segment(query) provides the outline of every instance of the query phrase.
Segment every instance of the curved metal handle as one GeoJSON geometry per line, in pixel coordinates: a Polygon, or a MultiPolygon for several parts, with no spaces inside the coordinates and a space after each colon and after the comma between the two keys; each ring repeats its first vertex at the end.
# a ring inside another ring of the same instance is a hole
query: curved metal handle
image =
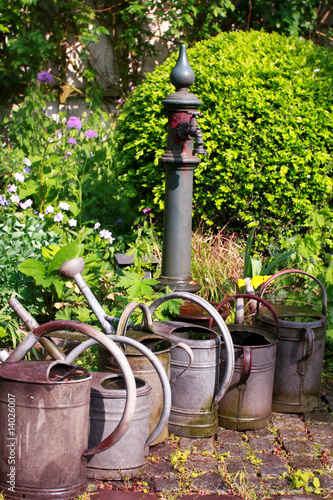
{"type": "Polygon", "coordinates": [[[243,346],[243,363],[241,376],[238,385],[245,385],[245,384],[249,377],[251,372],[252,364],[252,347],[250,346],[243,346]]]}
{"type": "Polygon", "coordinates": [[[113,355],[117,362],[123,374],[126,387],[126,401],[124,411],[121,419],[115,430],[99,444],[85,452],[84,456],[92,455],[104,451],[119,441],[129,427],[134,415],[136,404],[136,386],[133,374],[129,364],[124,354],[112,340],[95,328],[83,323],[72,321],[58,320],[41,325],[27,335],[21,343],[13,352],[5,362],[16,362],[20,361],[40,338],[45,334],[61,330],[68,330],[82,333],[90,337],[99,343],[113,355]]]}
{"type": "Polygon", "coordinates": [[[142,311],[143,315],[143,331],[148,331],[154,334],[153,330],[152,317],[149,309],[147,305],[140,303],[132,302],[126,306],[119,320],[116,335],[126,335],[126,331],[129,319],[132,313],[135,309],[139,307],[142,311]]]}
{"type": "Polygon", "coordinates": [[[306,352],[301,360],[301,361],[305,361],[311,356],[313,352],[314,338],[314,333],[312,329],[313,328],[305,328],[305,331],[307,335],[308,339],[308,347],[306,352]]]}
{"type": "MultiPolygon", "coordinates": [[[[280,335],[279,329],[280,330],[279,320],[277,315],[275,311],[271,305],[266,301],[260,297],[257,296],[252,294],[236,294],[238,295],[231,296],[225,299],[217,305],[216,310],[217,311],[218,311],[227,303],[233,300],[237,300],[239,298],[247,298],[252,300],[256,300],[259,303],[263,304],[271,313],[275,322],[276,326],[276,332],[278,339],[280,335]]],[[[212,328],[213,324],[212,318],[209,323],[209,328],[212,328]]]]}
{"type": "Polygon", "coordinates": [[[173,299],[178,298],[191,301],[199,305],[210,314],[210,316],[214,319],[221,331],[222,337],[225,343],[227,359],[225,371],[219,389],[214,398],[213,404],[217,404],[226,392],[231,382],[234,369],[234,352],[233,343],[228,328],[220,315],[214,308],[214,307],[205,300],[200,297],[188,292],[174,292],[161,297],[152,303],[149,308],[151,315],[155,310],[156,308],[164,302],[173,299]]]}
{"type": "MultiPolygon", "coordinates": [[[[134,302],[127,305],[122,314],[119,321],[117,331],[117,335],[122,336],[126,335],[126,330],[128,323],[130,317],[133,311],[138,307],[143,311],[144,323],[142,327],[144,331],[149,331],[154,333],[152,318],[149,308],[144,304],[136,303],[134,302]]],[[[169,383],[172,383],[183,373],[190,367],[194,360],[194,355],[192,350],[189,346],[182,342],[178,342],[174,336],[165,332],[159,332],[158,336],[159,336],[168,340],[175,345],[172,347],[179,347],[186,351],[189,357],[189,364],[169,383]]]]}
{"type": "MultiPolygon", "coordinates": [[[[165,369],[159,360],[149,348],[134,339],[117,335],[109,335],[106,337],[115,342],[117,342],[130,345],[135,348],[148,358],[154,367],[160,380],[163,391],[163,407],[161,416],[155,428],[147,439],[146,444],[147,446],[156,440],[163,431],[168,422],[171,409],[171,391],[169,381],[165,369]]],[[[91,347],[97,343],[95,340],[91,339],[82,343],[73,349],[67,356],[65,360],[70,363],[85,350],[91,347]]]]}
{"type": "Polygon", "coordinates": [[[304,271],[296,269],[291,269],[287,270],[283,270],[276,273],[267,280],[261,287],[259,291],[260,298],[263,294],[267,286],[275,279],[281,276],[288,274],[302,274],[307,276],[314,280],[319,286],[321,290],[322,296],[322,312],[326,317],[327,311],[327,296],[326,291],[324,287],[320,281],[317,278],[310,274],[304,271]]]}

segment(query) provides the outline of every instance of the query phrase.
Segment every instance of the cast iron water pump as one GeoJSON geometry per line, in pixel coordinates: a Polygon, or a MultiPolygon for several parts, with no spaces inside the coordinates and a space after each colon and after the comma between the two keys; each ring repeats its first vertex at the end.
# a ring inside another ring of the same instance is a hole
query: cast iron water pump
{"type": "Polygon", "coordinates": [[[202,287],[191,279],[191,244],[192,222],[193,170],[201,161],[197,154],[207,154],[203,146],[202,134],[197,123],[198,108],[203,103],[193,94],[188,92],[188,88],[194,83],[195,77],[187,59],[186,46],[182,43],[177,63],[170,75],[170,81],[176,88],[176,92],[169,94],[162,102],[168,113],[168,131],[167,150],[159,160],[166,170],[164,224],[163,241],[162,270],[157,290],[167,286],[176,291],[186,291],[194,293],[202,287]],[[196,141],[196,149],[193,148],[196,141]]]}

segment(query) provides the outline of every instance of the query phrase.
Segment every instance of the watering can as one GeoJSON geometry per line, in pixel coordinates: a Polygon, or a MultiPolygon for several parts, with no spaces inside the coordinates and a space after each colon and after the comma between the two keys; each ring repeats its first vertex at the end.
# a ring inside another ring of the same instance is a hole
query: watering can
{"type": "MultiPolygon", "coordinates": [[[[323,360],[327,322],[326,316],[327,312],[327,297],[326,292],[322,284],[318,279],[307,272],[295,269],[291,269],[278,272],[269,278],[262,286],[258,296],[262,296],[268,285],[280,277],[290,274],[299,274],[307,276],[316,282],[320,288],[322,300],[322,308],[320,312],[310,308],[283,304],[273,305],[278,316],[280,325],[280,338],[277,349],[272,407],[273,411],[284,413],[300,413],[313,411],[317,408],[320,396],[322,364],[323,360]]],[[[257,324],[270,330],[274,327],[272,316],[266,307],[262,307],[257,312],[257,324]]]]}
{"type": "Polygon", "coordinates": [[[124,354],[114,343],[98,330],[88,325],[73,321],[54,321],[40,326],[28,335],[0,367],[0,420],[3,424],[0,442],[0,490],[4,490],[6,498],[33,500],[70,499],[84,492],[87,486],[86,477],[86,457],[102,452],[119,441],[127,430],[134,415],[136,399],[136,384],[131,370],[124,354]],[[115,430],[101,442],[88,450],[89,412],[91,376],[88,371],[74,366],[63,360],[35,362],[21,360],[40,338],[46,334],[62,330],[67,330],[83,333],[101,344],[113,354],[121,368],[126,386],[127,398],[123,414],[115,430]]]}
{"type": "MultiPolygon", "coordinates": [[[[171,406],[171,391],[169,381],[163,365],[158,357],[154,355],[150,348],[134,339],[110,334],[108,338],[115,342],[119,342],[134,353],[139,352],[140,356],[140,364],[146,367],[153,367],[156,376],[162,388],[162,394],[157,406],[161,408],[160,416],[154,420],[154,428],[149,432],[150,414],[156,410],[151,403],[151,397],[152,389],[146,380],[142,380],[136,377],[136,386],[137,402],[134,416],[125,435],[111,448],[88,458],[87,475],[93,479],[108,480],[112,479],[116,480],[125,477],[139,477],[145,470],[145,461],[150,445],[155,443],[167,425],[171,406]],[[144,365],[143,358],[147,361],[144,365]]],[[[123,411],[126,395],[123,378],[117,374],[106,372],[92,373],[92,382],[90,412],[90,425],[89,448],[94,446],[114,429],[123,411]]],[[[66,362],[71,362],[86,349],[97,343],[92,338],[76,347],[66,358],[66,362]]],[[[119,371],[118,365],[114,363],[115,358],[112,356],[114,368],[119,371]]]]}
{"type": "MultiPolygon", "coordinates": [[[[231,381],[234,365],[234,351],[230,334],[220,314],[205,300],[188,292],[173,292],[158,299],[148,308],[143,306],[144,318],[144,329],[174,343],[181,342],[188,346],[193,353],[193,362],[189,364],[188,353],[176,345],[171,351],[171,365],[170,369],[171,391],[171,409],[169,421],[169,431],[176,435],[188,437],[210,437],[216,432],[218,424],[217,415],[217,404],[227,389],[231,381]],[[219,326],[226,346],[227,355],[225,372],[221,381],[219,368],[220,358],[220,335],[210,329],[196,325],[172,321],[162,322],[153,322],[151,316],[155,309],[164,302],[175,298],[192,301],[201,306],[209,313],[219,326]]],[[[120,317],[117,334],[124,335],[126,331],[126,326],[129,316],[130,308],[120,317]]]]}
{"type": "MultiPolygon", "coordinates": [[[[219,426],[239,431],[260,429],[265,427],[269,422],[271,415],[276,352],[279,335],[279,320],[272,306],[261,298],[251,294],[239,294],[225,299],[217,306],[217,310],[234,300],[245,299],[254,300],[264,305],[270,312],[275,322],[275,332],[261,327],[243,324],[229,324],[228,327],[233,341],[235,353],[235,367],[231,383],[226,393],[220,401],[218,408],[218,416],[219,426]]],[[[222,345],[221,354],[221,374],[225,368],[225,351],[222,345]]],[[[212,319],[209,326],[212,327],[212,319]]]]}

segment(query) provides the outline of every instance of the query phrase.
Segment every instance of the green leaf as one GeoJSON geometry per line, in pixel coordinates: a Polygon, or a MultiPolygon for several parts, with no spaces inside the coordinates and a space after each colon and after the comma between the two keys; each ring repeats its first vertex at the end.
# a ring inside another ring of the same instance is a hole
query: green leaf
{"type": "Polygon", "coordinates": [[[36,259],[33,259],[29,258],[20,264],[18,268],[19,271],[28,276],[31,276],[35,278],[45,278],[46,274],[46,272],[45,265],[41,262],[36,259]]]}
{"type": "Polygon", "coordinates": [[[63,247],[56,253],[50,264],[48,268],[49,275],[52,271],[59,269],[63,263],[69,260],[80,256],[83,250],[83,245],[79,241],[75,241],[63,247]]]}

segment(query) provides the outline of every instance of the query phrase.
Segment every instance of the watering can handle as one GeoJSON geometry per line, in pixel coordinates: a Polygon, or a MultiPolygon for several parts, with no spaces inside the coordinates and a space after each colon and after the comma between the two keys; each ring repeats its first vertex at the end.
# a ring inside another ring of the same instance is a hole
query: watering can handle
{"type": "MultiPolygon", "coordinates": [[[[134,310],[138,307],[142,310],[143,314],[144,322],[143,327],[143,331],[149,331],[154,333],[154,331],[151,313],[148,307],[144,304],[136,303],[134,302],[127,305],[123,312],[119,321],[117,331],[117,335],[124,336],[126,332],[127,327],[130,316],[134,310]]],[[[194,360],[194,355],[192,350],[189,346],[182,342],[177,342],[173,335],[164,332],[157,334],[160,336],[168,340],[173,344],[174,344],[173,348],[177,347],[181,348],[186,351],[189,357],[189,363],[182,372],[178,374],[176,378],[182,373],[190,367],[194,360]]],[[[175,379],[170,382],[174,382],[175,379]]]]}
{"type": "Polygon", "coordinates": [[[319,286],[321,290],[322,296],[322,312],[326,317],[327,311],[327,296],[326,291],[323,285],[317,278],[310,274],[304,271],[295,269],[290,269],[286,270],[283,270],[276,273],[267,280],[261,287],[259,291],[260,298],[263,294],[266,288],[271,282],[279,277],[284,275],[287,274],[302,274],[307,276],[313,279],[319,286]]]}
{"type": "Polygon", "coordinates": [[[305,331],[308,338],[308,347],[306,352],[301,360],[302,361],[306,361],[311,355],[313,351],[314,337],[314,333],[312,329],[313,328],[305,328],[305,331]]]}
{"type": "Polygon", "coordinates": [[[233,343],[228,329],[220,314],[216,311],[212,305],[202,298],[188,292],[173,292],[159,298],[150,305],[149,310],[152,315],[156,308],[164,302],[173,299],[177,299],[188,300],[199,305],[210,314],[220,328],[223,339],[225,343],[227,359],[225,370],[219,389],[214,398],[213,404],[217,404],[227,391],[232,379],[234,368],[234,352],[233,343]]]}
{"type": "MultiPolygon", "coordinates": [[[[134,339],[117,335],[107,335],[108,338],[114,342],[119,342],[130,345],[145,355],[155,368],[161,383],[163,390],[163,410],[160,419],[155,428],[147,439],[146,444],[147,446],[156,440],[163,431],[168,422],[171,409],[171,391],[169,381],[165,370],[163,366],[156,356],[151,351],[149,348],[134,339]]],[[[74,359],[84,351],[97,343],[93,338],[80,344],[71,351],[67,356],[65,360],[69,363],[72,363],[74,359]]]]}
{"type": "MultiPolygon", "coordinates": [[[[276,327],[276,332],[278,339],[279,337],[279,329],[280,329],[278,316],[272,306],[266,301],[260,297],[257,296],[252,294],[236,294],[238,295],[231,296],[225,299],[216,307],[216,311],[218,311],[227,303],[233,300],[237,300],[239,298],[247,298],[253,300],[255,300],[259,303],[257,304],[262,303],[271,313],[274,319],[276,327]]],[[[213,322],[212,318],[209,324],[209,328],[212,328],[213,322]]]]}
{"type": "Polygon", "coordinates": [[[243,364],[241,376],[238,385],[244,385],[249,377],[251,373],[252,363],[252,350],[251,346],[243,346],[243,364]]]}
{"type": "Polygon", "coordinates": [[[104,334],[95,328],[83,323],[72,321],[58,320],[41,325],[29,333],[9,357],[5,362],[16,362],[20,361],[41,337],[48,333],[63,330],[68,330],[82,333],[90,337],[99,343],[114,356],[123,374],[126,387],[126,403],[122,417],[116,429],[106,438],[100,443],[85,453],[84,456],[95,454],[104,451],[120,440],[127,430],[134,415],[136,404],[136,386],[133,374],[129,364],[123,352],[104,334]]]}

